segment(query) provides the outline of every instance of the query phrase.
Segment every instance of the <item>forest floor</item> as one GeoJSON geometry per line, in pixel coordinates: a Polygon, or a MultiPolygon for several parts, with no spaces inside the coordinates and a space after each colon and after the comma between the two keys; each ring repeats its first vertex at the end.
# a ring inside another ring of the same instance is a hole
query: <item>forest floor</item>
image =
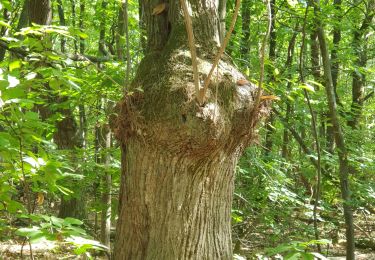
{"type": "MultiPolygon", "coordinates": [[[[44,259],[48,260],[61,259],[90,259],[84,256],[78,256],[73,253],[73,248],[65,244],[59,242],[47,241],[32,244],[32,248],[34,259],[44,259]]],[[[30,252],[29,245],[26,244],[23,249],[23,253],[21,256],[22,241],[4,241],[0,243],[0,259],[5,260],[22,259],[22,255],[26,259],[30,259],[30,252]]],[[[375,251],[363,249],[364,250],[356,250],[356,260],[375,260],[375,251]]],[[[329,256],[328,259],[333,260],[345,260],[344,252],[345,250],[343,246],[337,246],[332,250],[330,251],[330,255],[336,255],[334,256],[329,256]]],[[[95,256],[94,259],[103,260],[108,258],[104,255],[100,256],[95,256]]],[[[254,258],[246,258],[249,259],[256,259],[254,258]]]]}
{"type": "MultiPolygon", "coordinates": [[[[54,260],[56,259],[60,260],[65,259],[91,259],[83,255],[79,256],[73,253],[74,249],[71,245],[64,244],[63,242],[50,241],[45,240],[37,243],[32,244],[32,248],[33,258],[36,259],[54,260]]],[[[22,247],[22,241],[4,241],[0,242],[0,260],[26,259],[30,259],[30,248],[28,244],[26,244],[22,247]],[[23,251],[21,255],[21,250],[23,251]]],[[[100,260],[108,259],[105,255],[101,256],[97,256],[92,258],[100,260]]]]}
{"type": "MultiPolygon", "coordinates": [[[[362,216],[357,216],[356,227],[356,260],[375,260],[375,214],[370,214],[365,218],[362,216]]],[[[78,257],[74,252],[74,247],[70,244],[58,241],[49,241],[45,240],[32,244],[32,252],[35,259],[44,259],[48,260],[57,259],[90,259],[90,258],[82,255],[78,257]]],[[[28,243],[22,246],[23,240],[18,239],[8,239],[10,240],[0,241],[0,260],[26,259],[30,259],[30,248],[28,243]]],[[[264,252],[265,248],[264,244],[271,248],[271,243],[268,238],[268,237],[265,233],[259,237],[251,233],[247,241],[249,246],[245,246],[241,248],[239,255],[243,257],[242,259],[273,259],[271,258],[261,258],[255,256],[255,252],[264,252]]],[[[323,255],[325,255],[331,260],[345,260],[345,245],[344,240],[341,239],[335,243],[322,247],[323,255]]],[[[109,259],[105,254],[91,251],[91,259],[96,259],[100,260],[109,259]]],[[[340,237],[344,237],[344,229],[343,226],[340,230],[340,237]]],[[[322,234],[322,237],[329,237],[328,234],[322,234]]],[[[255,227],[255,231],[259,228],[255,227]]]]}

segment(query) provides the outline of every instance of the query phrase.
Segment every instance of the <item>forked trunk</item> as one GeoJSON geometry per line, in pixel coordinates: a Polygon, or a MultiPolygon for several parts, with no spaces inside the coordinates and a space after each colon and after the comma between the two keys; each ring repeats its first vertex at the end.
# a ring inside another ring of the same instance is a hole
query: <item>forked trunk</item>
{"type": "MultiPolygon", "coordinates": [[[[224,58],[220,63],[208,90],[206,103],[200,107],[195,97],[190,53],[188,47],[185,27],[178,2],[170,3],[167,9],[157,15],[151,15],[157,1],[140,1],[145,25],[147,29],[148,43],[145,57],[140,66],[132,86],[136,93],[126,96],[118,105],[118,116],[113,125],[115,135],[122,145],[122,177],[119,218],[117,226],[114,253],[114,259],[232,259],[232,252],[230,219],[235,165],[242,151],[255,137],[254,127],[261,114],[267,112],[263,103],[257,112],[253,111],[253,99],[256,90],[255,86],[238,81],[244,77],[230,62],[229,58],[224,58]],[[139,87],[144,91],[138,92],[139,87]]],[[[218,48],[219,32],[218,10],[217,0],[190,0],[198,57],[199,78],[204,80],[209,71],[218,48]]]]}

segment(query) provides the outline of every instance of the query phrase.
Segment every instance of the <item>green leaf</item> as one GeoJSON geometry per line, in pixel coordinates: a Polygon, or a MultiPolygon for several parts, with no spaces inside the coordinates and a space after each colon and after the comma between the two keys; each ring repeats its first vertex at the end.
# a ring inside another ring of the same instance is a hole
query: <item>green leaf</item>
{"type": "Polygon", "coordinates": [[[65,195],[69,195],[74,193],[73,191],[69,189],[59,185],[56,185],[56,187],[59,191],[65,195]]]}
{"type": "Polygon", "coordinates": [[[299,88],[306,89],[306,90],[311,92],[315,92],[315,90],[313,86],[307,83],[301,85],[299,85],[299,88]]]}
{"type": "Polygon", "coordinates": [[[87,252],[87,250],[93,248],[93,246],[89,244],[85,244],[85,245],[77,247],[78,248],[74,249],[74,253],[78,255],[80,255],[87,252]]]}
{"type": "Polygon", "coordinates": [[[81,220],[69,217],[68,217],[64,219],[64,224],[67,225],[81,225],[84,223],[81,220]]]}
{"type": "Polygon", "coordinates": [[[43,233],[40,229],[39,227],[34,226],[30,228],[22,228],[18,229],[15,233],[17,235],[31,238],[39,235],[43,233]]]}
{"type": "Polygon", "coordinates": [[[20,60],[14,60],[16,61],[12,61],[9,65],[9,71],[11,72],[16,69],[20,68],[22,63],[21,62],[20,60]]]}
{"type": "Polygon", "coordinates": [[[284,259],[287,260],[300,260],[301,254],[300,252],[294,252],[292,253],[291,253],[287,255],[286,255],[284,259]]]}
{"type": "Polygon", "coordinates": [[[19,211],[19,210],[24,211],[25,211],[25,209],[23,205],[23,204],[20,203],[16,201],[12,200],[10,201],[8,201],[7,209],[9,213],[15,213],[19,211]]]}
{"type": "Polygon", "coordinates": [[[6,80],[0,79],[0,90],[4,90],[9,86],[9,82],[6,80]]]}
{"type": "Polygon", "coordinates": [[[11,25],[8,23],[2,20],[0,20],[0,26],[2,26],[6,27],[11,28],[11,25]]]}
{"type": "Polygon", "coordinates": [[[64,221],[63,219],[52,216],[50,218],[51,223],[56,226],[61,228],[62,226],[63,228],[64,221]]]}

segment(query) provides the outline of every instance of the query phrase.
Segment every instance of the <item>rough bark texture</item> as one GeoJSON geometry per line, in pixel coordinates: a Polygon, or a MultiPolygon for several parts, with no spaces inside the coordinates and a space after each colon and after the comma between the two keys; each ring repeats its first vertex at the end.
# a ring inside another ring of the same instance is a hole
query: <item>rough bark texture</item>
{"type": "MultiPolygon", "coordinates": [[[[168,12],[157,15],[150,15],[157,1],[141,1],[141,6],[148,37],[147,52],[139,67],[136,77],[132,84],[132,88],[142,88],[144,92],[137,92],[131,96],[126,96],[118,105],[118,116],[113,125],[116,136],[121,143],[123,155],[119,217],[115,242],[114,259],[232,259],[230,217],[233,187],[234,169],[241,152],[255,137],[254,127],[261,114],[267,112],[264,102],[255,117],[251,117],[256,87],[252,85],[236,86],[237,80],[244,77],[227,59],[220,64],[207,94],[207,102],[200,107],[195,99],[190,53],[187,46],[185,29],[178,3],[169,4],[168,12]]],[[[199,69],[201,80],[208,74],[217,48],[218,38],[218,2],[213,0],[200,1],[194,0],[188,2],[192,8],[193,27],[197,40],[199,69]]]]}
{"type": "Polygon", "coordinates": [[[51,4],[50,0],[28,0],[28,6],[29,12],[30,22],[42,25],[48,25],[51,23],[52,17],[52,11],[51,4]]]}

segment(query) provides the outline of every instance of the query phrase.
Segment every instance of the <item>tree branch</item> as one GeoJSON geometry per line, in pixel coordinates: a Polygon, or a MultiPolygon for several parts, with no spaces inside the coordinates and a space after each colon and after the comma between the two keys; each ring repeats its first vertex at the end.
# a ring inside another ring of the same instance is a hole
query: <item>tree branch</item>
{"type": "Polygon", "coordinates": [[[236,3],[234,14],[232,19],[230,27],[222,44],[217,54],[213,64],[210,71],[205,80],[203,88],[200,91],[199,96],[200,96],[198,100],[202,100],[201,104],[205,102],[205,97],[213,72],[218,64],[223,53],[228,43],[234,28],[239,11],[240,6],[241,2],[240,0],[237,0],[236,3]]]}
{"type": "Polygon", "coordinates": [[[198,69],[197,58],[196,50],[195,46],[195,42],[192,24],[191,17],[190,17],[186,2],[185,0],[180,0],[180,2],[182,9],[184,13],[184,19],[186,27],[188,37],[188,41],[190,49],[191,55],[193,73],[195,89],[196,98],[200,104],[203,103],[203,100],[199,94],[200,92],[200,86],[198,69]]]}

